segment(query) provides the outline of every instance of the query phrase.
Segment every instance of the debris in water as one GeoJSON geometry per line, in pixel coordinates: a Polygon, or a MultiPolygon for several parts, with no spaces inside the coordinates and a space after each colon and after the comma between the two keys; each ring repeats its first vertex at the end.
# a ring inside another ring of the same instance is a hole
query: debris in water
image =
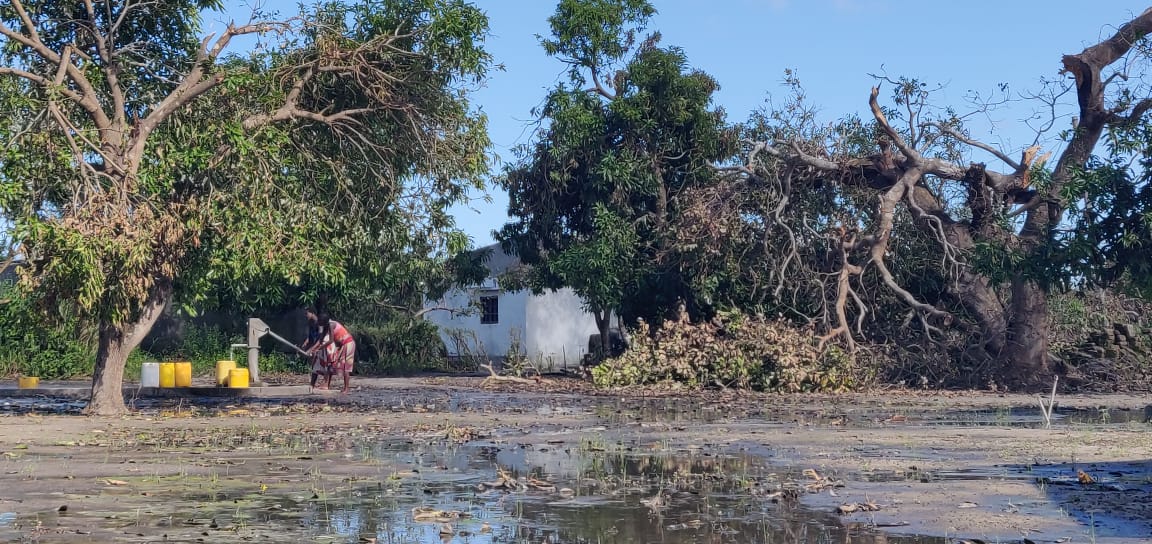
{"type": "Polygon", "coordinates": [[[860,512],[873,512],[878,511],[882,508],[871,501],[866,503],[846,503],[841,505],[836,508],[836,513],[842,514],[842,515],[860,512]]]}
{"type": "Polygon", "coordinates": [[[655,496],[649,499],[641,499],[640,502],[654,511],[660,510],[666,506],[663,496],[663,488],[657,492],[655,496]]]}
{"type": "Polygon", "coordinates": [[[413,519],[419,522],[445,522],[459,519],[463,517],[468,517],[468,514],[460,511],[448,511],[440,510],[430,507],[416,507],[412,509],[413,519]]]}

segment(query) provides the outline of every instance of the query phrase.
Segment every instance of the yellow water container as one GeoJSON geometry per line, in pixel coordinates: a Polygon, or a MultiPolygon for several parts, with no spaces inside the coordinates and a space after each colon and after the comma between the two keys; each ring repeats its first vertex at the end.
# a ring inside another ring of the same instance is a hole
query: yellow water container
{"type": "Polygon", "coordinates": [[[21,389],[31,389],[38,388],[39,382],[39,377],[18,377],[18,387],[21,389]]]}
{"type": "Polygon", "coordinates": [[[229,386],[229,373],[236,368],[236,362],[229,360],[216,361],[216,382],[218,386],[229,386]]]}
{"type": "Polygon", "coordinates": [[[175,364],[174,375],[175,387],[191,387],[192,383],[192,366],[190,362],[176,362],[175,364]]]}
{"type": "Polygon", "coordinates": [[[175,363],[169,362],[160,363],[160,388],[171,388],[175,387],[175,363]]]}
{"type": "Polygon", "coordinates": [[[229,388],[249,388],[249,370],[246,368],[237,368],[229,371],[229,388]]]}

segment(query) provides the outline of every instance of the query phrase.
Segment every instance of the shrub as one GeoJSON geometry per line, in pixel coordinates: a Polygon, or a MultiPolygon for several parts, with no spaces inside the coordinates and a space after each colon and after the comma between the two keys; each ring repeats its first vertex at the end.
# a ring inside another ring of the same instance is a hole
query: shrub
{"type": "Polygon", "coordinates": [[[400,318],[377,324],[353,324],[348,326],[357,342],[357,369],[360,374],[377,375],[398,374],[434,370],[447,370],[445,349],[435,325],[427,321],[400,318]]]}
{"type": "Polygon", "coordinates": [[[771,321],[728,313],[706,323],[692,324],[685,318],[667,321],[655,331],[642,321],[634,335],[631,348],[622,356],[607,361],[592,370],[594,382],[601,386],[653,384],[663,382],[678,382],[696,387],[719,386],[789,392],[816,391],[844,391],[862,386],[864,382],[852,356],[835,347],[823,351],[817,350],[811,330],[801,329],[782,321],[771,321]]]}
{"type": "Polygon", "coordinates": [[[11,282],[0,282],[0,375],[10,376],[19,375],[39,376],[43,379],[60,379],[90,374],[95,355],[93,335],[76,321],[64,319],[59,323],[49,323],[37,314],[24,294],[11,282]]]}

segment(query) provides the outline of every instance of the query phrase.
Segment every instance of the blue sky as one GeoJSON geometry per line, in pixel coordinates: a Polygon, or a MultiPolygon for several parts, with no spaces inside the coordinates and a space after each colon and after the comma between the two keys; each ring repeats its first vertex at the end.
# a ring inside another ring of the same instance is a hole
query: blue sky
{"type": "MultiPolygon", "coordinates": [[[[663,33],[663,44],[683,47],[692,65],[713,75],[722,85],[715,101],[726,110],[730,121],[743,121],[772,94],[783,98],[781,79],[785,68],[796,70],[811,100],[828,120],[852,112],[866,114],[872,73],[913,77],[946,87],[937,97],[941,104],[964,109],[964,97],[972,90],[988,95],[1005,82],[1014,95],[1039,88],[1040,77],[1057,77],[1062,54],[1078,52],[1149,6],[1148,1],[1020,0],[918,1],[908,0],[652,0],[659,12],[648,26],[663,33]]],[[[555,8],[554,0],[479,0],[475,3],[489,14],[491,30],[487,48],[506,70],[492,73],[490,81],[474,95],[474,102],[488,115],[495,152],[504,160],[512,159],[511,147],[531,141],[530,111],[563,75],[564,66],[544,54],[535,35],[548,33],[547,18],[555,8]]],[[[975,133],[1000,144],[1014,156],[1036,136],[1019,120],[1033,115],[1036,105],[1020,102],[979,121],[975,133]]],[[[498,187],[490,186],[490,204],[476,196],[471,206],[456,208],[457,220],[478,246],[492,242],[492,232],[507,221],[507,200],[498,187]]],[[[296,1],[272,0],[266,7],[294,13],[296,1]]],[[[240,21],[248,12],[238,6],[229,11],[240,21]]]]}

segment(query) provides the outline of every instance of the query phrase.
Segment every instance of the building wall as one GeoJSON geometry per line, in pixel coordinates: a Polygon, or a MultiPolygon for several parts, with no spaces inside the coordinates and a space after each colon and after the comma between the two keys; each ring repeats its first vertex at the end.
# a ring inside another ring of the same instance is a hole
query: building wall
{"type": "Polygon", "coordinates": [[[440,301],[427,301],[425,307],[453,308],[464,313],[434,310],[425,313],[425,319],[436,324],[450,356],[458,356],[460,350],[452,336],[452,330],[474,331],[478,345],[471,344],[466,347],[476,354],[483,353],[489,357],[502,358],[507,354],[514,334],[519,336],[522,353],[525,349],[526,327],[526,306],[530,295],[527,291],[507,292],[498,290],[490,280],[480,287],[450,290],[440,301]],[[494,295],[498,297],[498,322],[493,324],[482,324],[480,312],[472,306],[473,301],[478,301],[480,296],[494,295]]]}
{"type": "Polygon", "coordinates": [[[558,370],[565,366],[569,368],[579,366],[581,359],[586,352],[589,336],[598,332],[594,317],[585,310],[582,299],[570,288],[565,288],[530,297],[527,304],[527,334],[525,343],[529,356],[541,366],[541,370],[558,370]]]}

